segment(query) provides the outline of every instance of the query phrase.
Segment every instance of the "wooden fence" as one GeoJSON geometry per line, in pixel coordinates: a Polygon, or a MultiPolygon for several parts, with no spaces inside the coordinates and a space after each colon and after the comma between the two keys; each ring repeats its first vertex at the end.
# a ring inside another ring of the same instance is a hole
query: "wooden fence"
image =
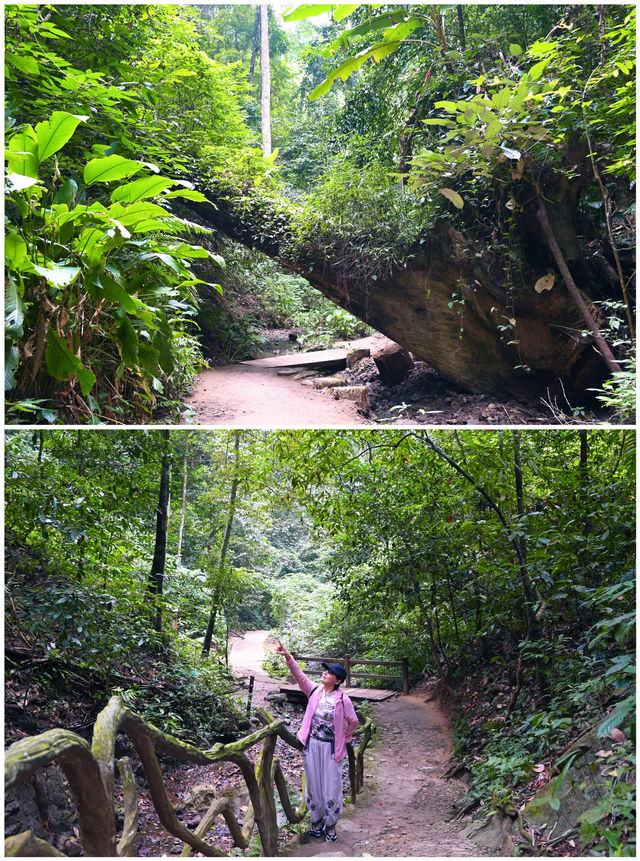
{"type": "MultiPolygon", "coordinates": [[[[114,789],[114,763],[116,735],[119,731],[129,737],[141,761],[154,807],[163,826],[173,835],[185,843],[182,855],[187,857],[195,850],[207,856],[227,856],[225,852],[204,840],[218,815],[223,816],[236,846],[246,849],[256,825],[261,840],[263,856],[273,857],[277,854],[278,830],[274,787],[277,791],[288,822],[301,822],[306,812],[304,799],[295,810],[289,797],[285,777],[274,754],[278,737],[292,747],[301,750],[301,742],[284,726],[284,719],[277,720],[264,708],[255,711],[263,724],[262,728],[240,740],[203,751],[162,732],[126,707],[120,697],[114,695],[96,720],[91,747],[83,738],[68,730],[56,729],[19,740],[10,746],[5,755],[5,794],[40,769],[56,761],[61,765],[77,803],[79,833],[85,855],[99,857],[132,856],[138,829],[138,792],[130,759],[125,757],[117,761],[124,801],[124,823],[119,838],[116,829],[114,789]],[[195,830],[191,831],[178,818],[165,788],[157,753],[202,765],[230,761],[239,767],[251,800],[242,824],[235,818],[230,797],[215,798],[195,830]],[[262,748],[255,765],[244,752],[260,742],[262,748]]],[[[351,743],[347,747],[352,803],[363,784],[364,754],[372,735],[372,722],[368,720],[355,732],[361,741],[356,751],[351,743]]],[[[62,855],[55,847],[28,831],[5,839],[5,856],[62,855]]]]}
{"type": "Polygon", "coordinates": [[[374,679],[391,680],[401,682],[403,694],[407,695],[409,690],[408,657],[397,661],[390,661],[379,659],[367,659],[355,658],[347,654],[340,658],[321,656],[304,656],[292,652],[293,657],[298,661],[325,663],[341,663],[345,668],[346,672],[345,687],[351,687],[351,680],[355,678],[360,679],[374,679]],[[354,665],[397,666],[402,668],[400,675],[385,675],[377,673],[355,673],[351,671],[354,665]]]}

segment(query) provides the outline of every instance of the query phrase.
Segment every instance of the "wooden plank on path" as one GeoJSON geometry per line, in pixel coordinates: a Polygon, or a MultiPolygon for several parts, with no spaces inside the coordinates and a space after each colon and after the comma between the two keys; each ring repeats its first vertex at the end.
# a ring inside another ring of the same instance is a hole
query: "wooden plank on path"
{"type": "Polygon", "coordinates": [[[308,368],[327,369],[346,368],[347,349],[341,348],[336,349],[281,355],[254,360],[241,361],[240,364],[257,368],[308,368]]]}
{"type": "MultiPolygon", "coordinates": [[[[394,691],[379,689],[373,689],[346,687],[341,687],[340,690],[344,691],[353,701],[383,701],[390,698],[395,695],[394,691]]],[[[279,691],[291,699],[307,700],[305,696],[297,686],[281,686],[279,691]]]]}

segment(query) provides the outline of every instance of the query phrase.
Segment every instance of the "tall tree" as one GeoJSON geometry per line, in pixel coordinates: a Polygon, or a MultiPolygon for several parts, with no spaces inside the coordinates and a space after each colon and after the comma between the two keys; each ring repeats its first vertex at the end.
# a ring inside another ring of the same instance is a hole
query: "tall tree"
{"type": "Polygon", "coordinates": [[[260,8],[261,24],[261,105],[262,127],[263,153],[265,157],[271,155],[271,128],[270,105],[270,92],[271,88],[270,73],[269,42],[268,13],[268,4],[261,4],[260,8]]]}
{"type": "Polygon", "coordinates": [[[149,577],[149,590],[152,595],[155,604],[154,627],[157,632],[162,633],[162,611],[161,598],[163,593],[166,558],[170,497],[171,465],[170,440],[170,430],[162,430],[163,440],[163,448],[160,485],[158,503],[156,511],[156,527],[154,553],[152,565],[149,577]]]}
{"type": "Polygon", "coordinates": [[[255,67],[260,41],[261,11],[260,7],[256,11],[254,31],[251,52],[251,56],[249,72],[249,78],[252,83],[254,79],[255,67]]]}
{"type": "Polygon", "coordinates": [[[190,432],[186,430],[185,435],[185,445],[183,463],[182,490],[181,509],[178,539],[178,544],[176,558],[176,563],[180,564],[181,560],[182,542],[183,538],[186,509],[187,486],[188,474],[188,460],[190,432]]]}
{"type": "Polygon", "coordinates": [[[233,469],[227,512],[226,524],[222,541],[218,555],[214,575],[214,591],[209,619],[202,650],[203,658],[209,654],[224,585],[225,563],[235,515],[237,491],[240,480],[240,455],[239,451],[241,431],[237,430],[233,432],[233,448],[234,452],[233,469]]]}

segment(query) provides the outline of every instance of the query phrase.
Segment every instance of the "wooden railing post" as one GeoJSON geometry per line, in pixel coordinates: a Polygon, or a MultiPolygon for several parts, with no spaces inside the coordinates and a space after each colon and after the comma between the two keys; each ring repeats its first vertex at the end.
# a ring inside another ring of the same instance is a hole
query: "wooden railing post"
{"type": "Polygon", "coordinates": [[[408,662],[408,658],[404,657],[402,660],[402,676],[403,690],[403,694],[408,695],[409,691],[409,681],[408,662]]]}
{"type": "Polygon", "coordinates": [[[351,792],[351,803],[355,805],[358,791],[356,756],[352,744],[348,743],[346,747],[347,748],[348,762],[349,776],[351,792]]]}
{"type": "Polygon", "coordinates": [[[351,684],[351,674],[350,659],[350,655],[346,654],[344,657],[344,664],[346,672],[346,676],[345,685],[350,688],[351,684]]]}

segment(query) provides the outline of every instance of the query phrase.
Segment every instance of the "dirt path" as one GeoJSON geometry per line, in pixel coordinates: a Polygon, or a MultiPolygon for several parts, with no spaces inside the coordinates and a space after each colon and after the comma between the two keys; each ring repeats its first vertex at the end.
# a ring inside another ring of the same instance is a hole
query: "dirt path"
{"type": "Polygon", "coordinates": [[[435,704],[411,694],[375,704],[373,717],[378,729],[378,740],[365,761],[365,789],[356,806],[347,805],[338,826],[338,841],[332,845],[322,841],[304,837],[290,847],[289,854],[296,856],[353,857],[366,855],[388,857],[470,857],[502,855],[500,834],[494,828],[483,828],[469,820],[450,821],[453,804],[466,790],[460,781],[443,780],[441,776],[447,767],[450,753],[450,735],[446,718],[435,704]]]}
{"type": "Polygon", "coordinates": [[[194,420],[199,424],[218,425],[229,427],[272,428],[343,427],[357,425],[371,425],[370,421],[358,413],[355,403],[336,399],[328,392],[301,385],[301,381],[278,375],[276,369],[254,367],[243,365],[228,365],[206,370],[200,374],[195,392],[185,401],[195,412],[194,420]]]}
{"type": "Polygon", "coordinates": [[[255,679],[253,699],[253,705],[266,705],[265,695],[280,688],[280,683],[266,674],[262,668],[262,664],[265,654],[265,644],[269,635],[269,631],[249,631],[241,637],[235,636],[230,638],[229,662],[235,675],[240,678],[253,675],[255,679]]]}
{"type": "MultiPolygon", "coordinates": [[[[238,364],[231,364],[206,370],[199,375],[194,393],[186,400],[186,404],[193,409],[195,414],[191,421],[201,424],[235,427],[297,428],[318,427],[343,427],[357,425],[374,425],[375,421],[359,413],[355,403],[335,399],[328,390],[316,390],[289,376],[278,375],[277,369],[238,364]]],[[[367,348],[372,351],[391,342],[381,333],[348,341],[338,342],[333,346],[351,349],[367,348]]]]}
{"type": "MultiPolygon", "coordinates": [[[[291,844],[285,854],[296,857],[356,857],[365,855],[388,857],[471,857],[502,855],[500,832],[492,828],[482,828],[468,819],[449,821],[454,803],[466,790],[460,781],[443,780],[441,776],[447,768],[451,751],[451,738],[447,718],[426,693],[398,696],[373,706],[373,718],[378,730],[377,740],[365,757],[365,786],[356,806],[347,805],[338,827],[339,840],[333,844],[300,836],[291,844]]],[[[246,633],[245,638],[233,638],[230,659],[234,671],[255,675],[257,702],[263,701],[264,694],[279,686],[263,673],[261,666],[268,631],[255,631],[246,633]]]]}

